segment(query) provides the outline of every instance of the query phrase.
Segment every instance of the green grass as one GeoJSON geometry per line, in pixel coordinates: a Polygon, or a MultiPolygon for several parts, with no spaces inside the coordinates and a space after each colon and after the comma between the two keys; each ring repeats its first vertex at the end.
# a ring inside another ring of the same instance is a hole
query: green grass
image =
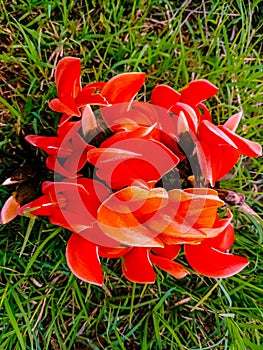
{"type": "MultiPolygon", "coordinates": [[[[238,130],[241,136],[263,143],[262,117],[263,97],[262,12],[263,0],[250,2],[214,0],[209,1],[125,0],[104,1],[86,0],[16,0],[8,2],[0,0],[0,61],[0,128],[0,149],[13,155],[13,159],[0,158],[0,176],[2,181],[19,162],[15,157],[18,148],[21,154],[21,131],[54,135],[59,116],[48,108],[47,101],[56,95],[54,80],[54,67],[62,56],[72,55],[82,59],[83,83],[108,79],[118,73],[130,71],[142,71],[148,74],[143,98],[148,98],[155,84],[164,83],[178,89],[193,79],[200,78],[208,79],[220,88],[218,95],[209,101],[215,121],[220,123],[241,109],[245,115],[238,130]]],[[[263,346],[263,298],[262,249],[263,235],[260,221],[236,208],[232,208],[237,235],[233,251],[250,259],[250,265],[235,277],[222,280],[213,280],[193,274],[179,281],[158,271],[156,284],[146,286],[129,283],[122,277],[118,261],[103,261],[105,276],[105,289],[81,282],[70,273],[65,260],[65,248],[69,233],[50,224],[45,220],[32,220],[22,217],[0,227],[0,350],[112,349],[166,350],[201,349],[260,350],[263,346]]],[[[247,202],[258,213],[263,213],[262,159],[244,159],[236,165],[233,178],[221,182],[223,187],[245,194],[247,202]]],[[[11,190],[2,186],[0,205],[8,198],[11,190]]]]}

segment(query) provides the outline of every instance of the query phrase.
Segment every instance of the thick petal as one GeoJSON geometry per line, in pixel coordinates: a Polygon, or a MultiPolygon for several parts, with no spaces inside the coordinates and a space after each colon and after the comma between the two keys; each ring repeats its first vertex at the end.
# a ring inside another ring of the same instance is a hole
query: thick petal
{"type": "Polygon", "coordinates": [[[223,252],[225,252],[233,246],[235,236],[234,232],[234,228],[232,224],[230,223],[224,230],[224,231],[214,238],[208,239],[204,241],[204,244],[210,245],[212,247],[223,252]]]}
{"type": "Polygon", "coordinates": [[[136,283],[154,283],[155,279],[155,273],[152,265],[149,258],[149,249],[141,248],[134,248],[124,255],[122,263],[122,270],[125,277],[129,280],[136,283]]]}
{"type": "MultiPolygon", "coordinates": [[[[218,218],[218,215],[215,216],[217,216],[213,226],[211,227],[202,227],[202,225],[198,225],[200,231],[207,235],[207,238],[212,238],[216,237],[220,234],[225,230],[227,229],[227,228],[230,224],[233,217],[233,216],[230,210],[228,208],[227,210],[227,218],[221,219],[218,218]]],[[[209,215],[209,214],[210,213],[206,214],[209,215]]],[[[217,248],[216,245],[215,248],[217,248]]]]}
{"type": "Polygon", "coordinates": [[[82,116],[81,121],[82,127],[82,131],[85,137],[90,131],[97,130],[98,125],[97,122],[95,115],[93,112],[92,108],[88,105],[86,105],[82,110],[82,116]]]}
{"type": "MultiPolygon", "coordinates": [[[[34,135],[27,135],[26,137],[25,135],[25,140],[32,145],[37,147],[45,151],[46,153],[51,154],[57,153],[58,150],[61,144],[61,142],[58,137],[50,137],[34,135]]],[[[65,156],[67,156],[69,153],[70,155],[70,150],[66,151],[67,152],[62,154],[65,156]]],[[[61,152],[62,153],[62,149],[61,152]]]]}
{"type": "Polygon", "coordinates": [[[150,259],[153,264],[157,266],[161,269],[167,272],[174,277],[178,279],[182,278],[189,274],[189,272],[185,269],[183,265],[174,261],[161,256],[153,255],[155,254],[150,254],[150,259]]]}
{"type": "Polygon", "coordinates": [[[203,101],[213,96],[218,92],[218,88],[207,80],[199,79],[201,80],[196,80],[191,82],[184,88],[180,91],[181,93],[181,102],[188,104],[191,106],[194,106],[203,101]]]}
{"type": "Polygon", "coordinates": [[[126,138],[116,143],[116,146],[104,149],[93,150],[89,151],[87,156],[89,161],[98,168],[97,175],[115,189],[119,189],[123,187],[132,185],[134,181],[141,180],[146,182],[154,180],[157,181],[165,174],[176,166],[179,162],[179,158],[165,146],[161,143],[152,139],[126,138]]]}
{"type": "Polygon", "coordinates": [[[24,215],[28,214],[44,216],[49,216],[53,214],[54,210],[58,209],[57,208],[57,203],[52,202],[51,198],[47,195],[44,195],[26,204],[19,209],[18,214],[20,215],[24,215]]]}
{"type": "Polygon", "coordinates": [[[126,73],[120,74],[112,78],[106,83],[102,89],[101,93],[106,99],[110,104],[115,104],[120,103],[131,102],[144,83],[146,77],[145,73],[140,73],[135,72],[131,73],[126,73]]]}
{"type": "Polygon", "coordinates": [[[125,151],[122,149],[115,148],[111,147],[112,148],[103,148],[95,149],[95,148],[88,151],[87,156],[87,160],[92,164],[98,168],[102,167],[103,164],[113,162],[126,160],[132,158],[139,157],[142,155],[139,153],[137,153],[129,151],[125,151]]]}
{"type": "Polygon", "coordinates": [[[165,206],[167,202],[168,196],[167,192],[161,188],[155,188],[150,190],[132,186],[123,189],[115,193],[105,200],[98,210],[97,219],[102,230],[112,238],[123,243],[124,244],[132,246],[160,246],[153,238],[159,234],[149,231],[144,225],[144,218],[150,214],[154,215],[156,211],[165,206]]]}
{"type": "Polygon", "coordinates": [[[198,117],[194,109],[190,106],[184,103],[178,102],[177,104],[172,107],[170,111],[176,115],[177,115],[179,120],[178,119],[177,124],[178,134],[180,134],[180,123],[181,125],[180,116],[181,112],[186,119],[185,124],[186,124],[185,129],[187,128],[188,129],[184,131],[189,131],[189,129],[193,132],[194,136],[196,134],[198,126],[198,121],[199,123],[198,117]]]}
{"type": "Polygon", "coordinates": [[[237,162],[240,156],[239,150],[232,147],[227,144],[207,144],[204,142],[197,142],[196,147],[198,159],[202,173],[212,186],[214,186],[215,182],[219,180],[227,174],[234,166],[237,162]]]}
{"type": "Polygon", "coordinates": [[[67,263],[72,273],[82,280],[94,284],[99,285],[103,285],[103,276],[99,258],[98,253],[98,247],[82,237],[75,233],[73,233],[70,238],[67,245],[66,251],[66,255],[67,263]]]}
{"type": "Polygon", "coordinates": [[[151,251],[156,255],[164,257],[172,260],[176,258],[178,255],[180,251],[181,245],[169,245],[165,244],[163,248],[152,248],[151,251]]]}
{"type": "Polygon", "coordinates": [[[234,132],[235,132],[240,122],[242,116],[242,112],[240,112],[232,116],[224,123],[224,127],[225,127],[234,132]]]}
{"type": "Polygon", "coordinates": [[[155,106],[151,105],[150,103],[133,100],[131,104],[131,102],[120,103],[105,107],[106,108],[101,108],[101,112],[104,119],[109,127],[114,131],[133,130],[139,126],[150,126],[159,121],[159,116],[155,106]]]}
{"type": "Polygon", "coordinates": [[[191,267],[201,274],[202,274],[208,277],[219,278],[224,278],[232,276],[238,273],[248,265],[248,260],[245,258],[230,254],[224,253],[212,247],[207,246],[206,244],[201,243],[198,245],[185,245],[185,252],[186,258],[191,267]]]}
{"type": "Polygon", "coordinates": [[[129,250],[134,249],[129,247],[119,248],[108,248],[103,246],[99,246],[99,256],[109,258],[118,258],[124,256],[129,250]]]}
{"type": "Polygon", "coordinates": [[[103,232],[99,227],[97,223],[94,223],[92,226],[78,232],[79,235],[91,242],[97,245],[109,250],[122,250],[125,248],[120,248],[121,246],[120,242],[117,241],[112,239],[103,232]]]}
{"type": "Polygon", "coordinates": [[[55,80],[58,92],[58,98],[71,96],[71,97],[75,98],[79,92],[81,88],[80,81],[80,75],[81,71],[80,60],[79,58],[71,57],[65,57],[60,60],[57,66],[55,74],[55,80]]]}
{"type": "Polygon", "coordinates": [[[86,86],[78,95],[75,101],[78,107],[84,106],[87,105],[94,105],[107,106],[108,104],[106,99],[101,94],[97,93],[95,93],[96,89],[96,87],[94,87],[86,86]]]}
{"type": "Polygon", "coordinates": [[[16,200],[14,195],[12,195],[12,196],[8,198],[6,202],[4,204],[0,213],[0,224],[5,224],[13,220],[18,214],[18,209],[20,208],[20,204],[16,200]]]}
{"type": "Polygon", "coordinates": [[[159,131],[160,130],[156,129],[157,124],[156,123],[149,127],[143,127],[139,126],[132,130],[130,130],[120,131],[115,134],[103,142],[102,143],[100,147],[105,148],[112,146],[113,146],[117,143],[122,141],[128,138],[132,139],[136,138],[150,140],[148,139],[153,139],[157,140],[159,135],[159,131]]]}
{"type": "Polygon", "coordinates": [[[233,147],[234,149],[238,149],[238,147],[231,137],[228,136],[226,132],[219,127],[206,120],[205,120],[200,123],[198,131],[198,137],[199,141],[206,143],[210,145],[211,144],[221,145],[226,144],[233,147]]]}
{"type": "Polygon", "coordinates": [[[168,86],[164,85],[157,85],[153,90],[151,96],[151,103],[158,106],[162,107],[166,109],[169,109],[178,102],[180,101],[181,95],[181,94],[176,91],[172,88],[168,86]]]}
{"type": "Polygon", "coordinates": [[[248,140],[236,134],[231,130],[225,126],[219,126],[218,128],[226,134],[235,144],[238,148],[240,154],[250,157],[257,157],[262,155],[262,148],[260,144],[259,143],[248,140]]]}
{"type": "Polygon", "coordinates": [[[80,112],[74,100],[71,96],[67,97],[59,98],[52,99],[49,103],[49,107],[53,110],[60,113],[63,113],[71,117],[74,116],[80,117],[80,112]]]}
{"type": "Polygon", "coordinates": [[[199,118],[199,123],[204,120],[208,120],[208,121],[212,122],[212,117],[210,112],[208,108],[202,103],[198,103],[196,106],[197,112],[197,114],[199,118]]]}
{"type": "Polygon", "coordinates": [[[150,231],[139,222],[133,214],[128,212],[128,207],[119,208],[119,210],[112,210],[108,208],[108,203],[104,203],[99,209],[97,218],[98,220],[99,226],[103,232],[113,239],[122,243],[128,246],[145,246],[156,247],[161,246],[159,242],[155,240],[156,233],[150,231]]]}

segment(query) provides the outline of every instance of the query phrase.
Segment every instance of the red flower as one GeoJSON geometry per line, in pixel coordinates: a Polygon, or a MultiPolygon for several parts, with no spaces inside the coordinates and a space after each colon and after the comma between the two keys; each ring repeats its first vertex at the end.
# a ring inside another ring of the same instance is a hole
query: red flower
{"type": "Polygon", "coordinates": [[[209,111],[205,105],[202,102],[206,100],[216,94],[218,90],[218,88],[206,80],[196,80],[191,82],[179,92],[176,91],[170,87],[165,85],[159,85],[152,90],[151,101],[153,104],[161,107],[168,111],[173,113],[178,116],[183,112],[192,131],[196,131],[199,122],[203,120],[211,120],[211,116],[209,111]]]}
{"type": "Polygon", "coordinates": [[[100,93],[95,93],[97,89],[101,90],[105,83],[95,83],[89,84],[82,89],[81,84],[80,72],[81,73],[80,59],[72,57],[65,57],[59,61],[56,69],[55,78],[56,85],[58,93],[58,98],[53,99],[49,103],[49,107],[53,110],[65,114],[64,122],[72,116],[81,116],[79,108],[88,105],[107,105],[107,102],[100,93]]]}
{"type": "Polygon", "coordinates": [[[79,130],[81,126],[81,122],[75,123],[66,122],[66,123],[59,127],[57,132],[58,136],[49,136],[27,135],[25,138],[29,143],[45,151],[48,155],[46,160],[46,164],[49,169],[69,178],[76,177],[78,172],[86,163],[86,152],[90,149],[94,148],[94,146],[88,145],[82,138],[79,133],[79,130]]]}
{"type": "MultiPolygon", "coordinates": [[[[218,210],[224,203],[213,189],[205,188],[177,189],[167,190],[159,185],[167,173],[171,174],[176,171],[175,167],[187,156],[190,165],[192,159],[198,158],[197,168],[201,168],[204,176],[212,185],[234,166],[241,154],[252,156],[260,155],[261,147],[256,143],[244,139],[234,134],[241,115],[232,116],[223,126],[213,126],[209,110],[201,103],[216,93],[218,89],[206,80],[199,80],[189,83],[180,93],[164,85],[157,86],[152,92],[151,103],[133,101],[145,80],[145,73],[122,73],[105,83],[94,83],[82,88],[80,80],[80,60],[68,57],[59,62],[55,75],[58,97],[50,102],[50,107],[63,114],[55,137],[27,135],[27,141],[47,152],[47,167],[66,177],[62,182],[44,182],[42,186],[43,196],[15,210],[21,215],[31,214],[48,216],[51,223],[61,226],[73,232],[66,247],[66,257],[69,268],[76,276],[85,281],[99,285],[103,285],[103,275],[100,258],[121,258],[122,273],[131,281],[139,283],[153,283],[156,277],[154,265],[178,279],[188,274],[184,266],[175,260],[183,244],[186,258],[192,268],[208,277],[228,277],[242,270],[248,263],[247,259],[227,253],[234,241],[234,231],[231,223],[232,215],[229,209],[225,218],[220,218],[218,210]],[[105,140],[107,132],[97,148],[84,141],[100,129],[91,105],[99,105],[101,114],[113,134],[105,140]],[[95,169],[90,179],[81,176],[80,171],[95,169]],[[73,122],[73,116],[82,118],[77,122],[73,122]]],[[[187,167],[185,177],[189,176],[187,167]]]]}
{"type": "MultiPolygon", "coordinates": [[[[181,148],[185,151],[187,156],[191,156],[188,152],[189,144],[189,140],[180,137],[187,131],[191,136],[196,149],[199,163],[203,174],[207,180],[212,186],[229,172],[237,162],[241,155],[256,157],[262,155],[261,147],[258,143],[247,140],[234,133],[241,118],[241,113],[234,115],[222,126],[216,126],[212,123],[211,116],[207,108],[200,102],[212,96],[217,92],[217,88],[206,80],[197,80],[190,83],[179,93],[167,86],[162,85],[158,86],[152,91],[151,102],[166,109],[167,113],[161,113],[159,122],[161,129],[171,136],[170,141],[170,146],[175,138],[179,140],[181,148]],[[170,113],[172,112],[174,116],[171,121],[170,113]]],[[[193,152],[192,147],[189,152],[193,152]]]]}
{"type": "Polygon", "coordinates": [[[202,121],[199,126],[197,136],[198,140],[196,143],[198,157],[201,168],[203,174],[213,187],[215,182],[219,180],[229,172],[237,162],[241,154],[242,155],[252,157],[262,156],[262,150],[260,144],[243,138],[234,133],[241,118],[241,113],[238,114],[234,115],[222,126],[216,126],[208,121],[202,121]]]}

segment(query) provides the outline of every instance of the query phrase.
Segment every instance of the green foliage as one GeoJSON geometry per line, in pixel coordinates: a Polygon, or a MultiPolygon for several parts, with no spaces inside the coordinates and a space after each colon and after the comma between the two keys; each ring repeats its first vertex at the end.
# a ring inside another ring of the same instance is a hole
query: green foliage
{"type": "MultiPolygon", "coordinates": [[[[237,111],[243,110],[244,116],[238,131],[241,136],[263,143],[262,117],[263,93],[262,72],[262,15],[263,1],[228,1],[218,0],[206,1],[126,0],[103,1],[87,0],[16,0],[8,2],[0,0],[0,38],[0,74],[1,78],[0,87],[0,148],[14,156],[15,147],[21,148],[18,135],[21,131],[53,135],[59,115],[49,110],[46,102],[56,95],[54,80],[54,68],[60,58],[68,55],[81,57],[84,83],[105,80],[118,73],[129,71],[142,71],[148,73],[144,94],[147,98],[156,84],[164,83],[179,89],[193,79],[200,78],[208,79],[220,88],[219,94],[209,101],[215,122],[221,123],[237,111]]],[[[122,349],[163,350],[201,349],[260,350],[263,345],[263,326],[262,223],[253,216],[232,207],[237,233],[233,251],[250,259],[250,265],[237,276],[224,280],[211,280],[194,274],[178,281],[158,271],[156,284],[143,286],[132,284],[122,278],[118,261],[102,261],[106,272],[105,290],[82,282],[71,275],[65,263],[65,248],[69,233],[40,220],[33,221],[27,218],[19,218],[7,225],[0,227],[0,267],[1,271],[0,290],[0,348],[4,350],[61,349],[122,349]]],[[[241,159],[232,178],[224,181],[222,187],[243,193],[249,205],[259,213],[263,213],[262,196],[262,159],[241,159]]],[[[0,178],[4,179],[12,160],[1,157],[0,178]]],[[[0,187],[1,205],[8,197],[8,189],[0,187]]]]}

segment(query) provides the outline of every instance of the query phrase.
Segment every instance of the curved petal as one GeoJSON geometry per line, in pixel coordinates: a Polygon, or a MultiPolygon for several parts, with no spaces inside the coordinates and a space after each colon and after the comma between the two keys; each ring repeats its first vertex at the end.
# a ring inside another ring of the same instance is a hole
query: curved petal
{"type": "Polygon", "coordinates": [[[152,252],[156,255],[164,257],[172,260],[176,258],[180,252],[181,246],[180,244],[171,245],[165,244],[163,248],[152,248],[151,251],[152,252]]]}
{"type": "Polygon", "coordinates": [[[157,85],[153,90],[151,96],[151,103],[158,106],[162,107],[166,109],[169,109],[178,102],[180,101],[181,95],[181,94],[170,87],[165,85],[157,85]]]}
{"type": "Polygon", "coordinates": [[[226,134],[235,144],[238,148],[240,154],[250,157],[257,157],[262,155],[262,148],[260,144],[259,143],[248,140],[236,134],[231,130],[225,126],[219,126],[218,128],[226,134]]]}
{"type": "Polygon", "coordinates": [[[87,87],[83,88],[81,92],[80,92],[75,100],[76,103],[78,107],[84,106],[88,104],[89,105],[95,105],[106,106],[109,104],[108,103],[105,97],[104,97],[99,93],[95,93],[96,89],[96,87],[85,86],[87,87]]]}
{"type": "Polygon", "coordinates": [[[232,147],[227,144],[207,144],[201,141],[196,143],[196,147],[198,159],[202,173],[207,180],[214,186],[215,182],[219,180],[227,174],[234,166],[237,162],[240,156],[239,150],[232,147]]]}
{"type": "Polygon", "coordinates": [[[99,246],[99,256],[109,258],[118,258],[124,256],[129,250],[134,249],[129,247],[125,248],[110,248],[102,246],[99,246]]]}
{"type": "MultiPolygon", "coordinates": [[[[189,129],[184,131],[188,131],[190,129],[193,133],[195,135],[197,133],[198,123],[199,122],[198,117],[193,107],[190,106],[185,103],[179,102],[171,108],[170,111],[176,115],[178,115],[178,120],[182,111],[186,120],[185,123],[187,128],[189,129]]],[[[177,121],[177,130],[180,126],[180,121],[181,120],[177,121]]],[[[178,130],[178,134],[179,134],[179,130],[178,130]]]]}
{"type": "MultiPolygon", "coordinates": [[[[54,137],[50,136],[46,137],[47,136],[30,135],[26,135],[28,136],[25,136],[25,140],[32,145],[39,148],[43,150],[48,154],[53,154],[57,152],[61,144],[61,142],[58,137],[54,137]]],[[[67,156],[67,154],[64,155],[67,156]]]]}
{"type": "Polygon", "coordinates": [[[79,58],[71,57],[65,57],[60,60],[56,68],[55,76],[55,80],[58,92],[58,98],[71,96],[75,98],[81,89],[80,80],[81,67],[79,58]]]}
{"type": "Polygon", "coordinates": [[[150,254],[150,259],[153,264],[157,266],[161,269],[167,272],[174,277],[178,279],[182,278],[189,274],[189,272],[185,269],[183,265],[174,261],[161,256],[153,255],[155,254],[150,254]]]}
{"type": "Polygon", "coordinates": [[[161,143],[151,139],[131,138],[127,138],[117,142],[115,148],[106,148],[88,151],[87,157],[90,162],[98,168],[97,175],[109,184],[115,189],[119,189],[123,187],[132,185],[134,181],[141,180],[146,182],[154,180],[157,181],[165,174],[176,166],[179,162],[179,158],[165,146],[161,143]]]}
{"type": "Polygon", "coordinates": [[[57,207],[56,203],[52,202],[50,197],[46,195],[44,195],[24,205],[19,209],[18,214],[20,215],[24,215],[28,214],[44,216],[48,216],[52,215],[54,211],[57,207]]]}
{"type": "Polygon", "coordinates": [[[225,252],[233,246],[235,236],[234,232],[234,228],[232,224],[230,223],[225,229],[224,231],[214,238],[208,239],[203,242],[205,244],[209,245],[214,248],[223,252],[225,252]]]}
{"type": "Polygon", "coordinates": [[[73,98],[69,96],[70,97],[58,98],[52,99],[48,104],[50,108],[51,109],[57,112],[66,114],[71,117],[74,116],[80,117],[80,112],[73,98]]]}
{"type": "Polygon", "coordinates": [[[232,116],[224,123],[224,127],[225,127],[234,132],[235,132],[240,122],[242,116],[242,112],[240,112],[232,116]]]}
{"type": "Polygon", "coordinates": [[[125,248],[120,248],[121,244],[117,241],[112,239],[108,236],[101,230],[96,222],[91,226],[86,228],[85,229],[78,232],[77,233],[81,236],[86,239],[90,242],[95,244],[105,249],[106,250],[121,250],[121,251],[125,248]]]}
{"type": "Polygon", "coordinates": [[[131,73],[126,73],[120,74],[110,79],[104,86],[101,91],[101,93],[106,99],[110,104],[114,104],[127,102],[131,102],[144,83],[146,77],[145,73],[133,72],[131,73]]]}
{"type": "Polygon", "coordinates": [[[127,130],[118,132],[101,143],[100,147],[105,148],[109,147],[128,138],[152,139],[158,140],[157,139],[159,135],[159,130],[155,128],[157,124],[156,123],[149,127],[139,126],[132,130],[127,130]]]}
{"type": "Polygon", "coordinates": [[[181,102],[188,104],[191,106],[194,106],[203,101],[213,96],[218,92],[218,88],[214,85],[208,81],[203,79],[199,79],[201,80],[196,80],[191,82],[184,88],[180,91],[181,95],[181,102]]]}
{"type": "Polygon", "coordinates": [[[207,120],[205,120],[200,123],[198,131],[198,139],[201,141],[206,143],[210,145],[210,144],[219,145],[226,144],[233,147],[234,149],[238,149],[238,147],[234,141],[233,142],[232,136],[228,136],[224,129],[220,129],[223,127],[216,126],[207,120]]]}
{"type": "Polygon", "coordinates": [[[185,252],[186,258],[191,267],[201,274],[202,274],[208,277],[219,278],[224,278],[232,276],[238,273],[248,265],[248,261],[246,258],[222,252],[212,247],[208,246],[204,243],[205,244],[201,243],[197,245],[185,245],[185,252]]]}
{"type": "Polygon", "coordinates": [[[165,206],[167,202],[168,196],[167,192],[163,188],[145,189],[134,186],[128,187],[116,192],[106,199],[98,209],[97,218],[100,228],[113,239],[130,246],[161,246],[154,239],[158,233],[149,231],[144,225],[144,217],[150,214],[153,214],[161,208],[165,206]]]}
{"type": "Polygon", "coordinates": [[[149,249],[141,248],[134,248],[124,255],[122,263],[122,270],[125,277],[129,280],[136,283],[154,283],[155,279],[155,273],[152,265],[149,258],[149,249]]]}
{"type": "Polygon", "coordinates": [[[159,116],[155,106],[147,102],[143,102],[134,100],[131,102],[124,102],[101,108],[101,112],[104,119],[109,127],[114,131],[133,130],[139,126],[150,126],[159,121],[159,116]]]}
{"type": "Polygon", "coordinates": [[[203,120],[207,120],[211,122],[212,122],[212,118],[211,114],[209,110],[205,105],[206,104],[200,103],[199,102],[196,106],[197,112],[198,117],[199,115],[199,123],[203,120]]]}
{"type": "Polygon", "coordinates": [[[103,276],[99,258],[98,253],[98,247],[82,237],[75,233],[73,233],[70,238],[67,245],[66,252],[66,258],[68,266],[74,275],[80,279],[87,282],[98,285],[103,285],[103,276]]]}
{"type": "Polygon", "coordinates": [[[6,202],[4,204],[0,213],[0,224],[5,224],[13,220],[18,214],[18,209],[20,208],[20,204],[16,200],[14,195],[12,195],[12,196],[8,198],[6,202]]]}
{"type": "Polygon", "coordinates": [[[109,164],[110,162],[121,161],[141,156],[141,154],[130,151],[124,151],[126,150],[110,147],[112,148],[96,148],[92,149],[87,152],[87,160],[92,164],[98,168],[99,168],[104,164],[109,164]]]}

